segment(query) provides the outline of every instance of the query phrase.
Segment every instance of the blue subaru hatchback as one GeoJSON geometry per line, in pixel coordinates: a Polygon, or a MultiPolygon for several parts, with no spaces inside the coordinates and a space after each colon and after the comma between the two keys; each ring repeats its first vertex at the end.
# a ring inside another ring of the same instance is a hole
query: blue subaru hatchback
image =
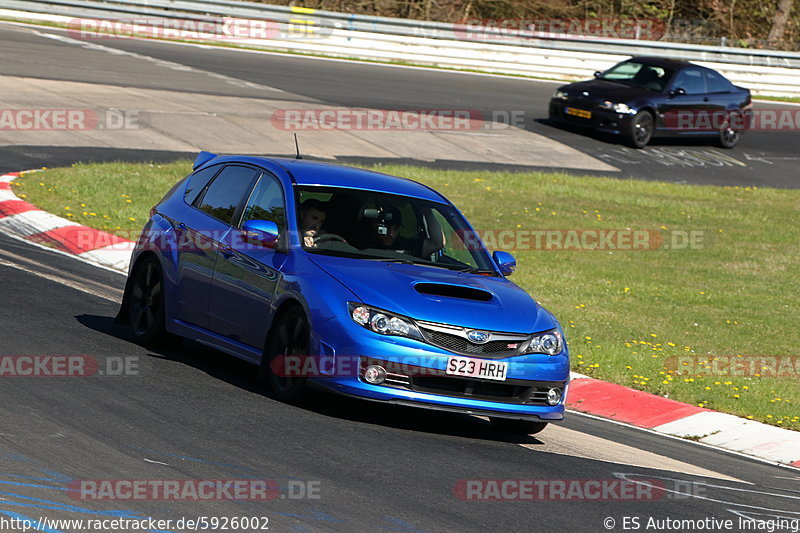
{"type": "Polygon", "coordinates": [[[550,422],[562,420],[569,378],[569,357],[562,330],[556,318],[507,278],[516,267],[512,255],[502,252],[489,253],[456,207],[437,191],[411,180],[354,168],[304,160],[216,155],[201,151],[189,176],[177,183],[155,207],[134,250],[119,319],[129,323],[138,342],[151,345],[186,337],[258,365],[258,374],[278,400],[296,401],[309,386],[370,400],[486,416],[503,432],[537,433],[550,422]]]}

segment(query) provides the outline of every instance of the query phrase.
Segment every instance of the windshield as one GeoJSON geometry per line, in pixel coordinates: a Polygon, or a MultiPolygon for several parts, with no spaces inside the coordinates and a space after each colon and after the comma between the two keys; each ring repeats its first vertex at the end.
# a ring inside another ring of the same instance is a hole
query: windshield
{"type": "Polygon", "coordinates": [[[673,70],[658,66],[632,61],[627,61],[618,64],[603,73],[600,78],[606,80],[647,89],[659,92],[664,90],[673,74],[673,70]]]}
{"type": "Polygon", "coordinates": [[[460,214],[451,206],[410,197],[356,189],[329,187],[297,186],[298,224],[304,249],[314,253],[352,257],[361,259],[413,263],[458,270],[495,274],[494,266],[485,250],[460,214]]]}

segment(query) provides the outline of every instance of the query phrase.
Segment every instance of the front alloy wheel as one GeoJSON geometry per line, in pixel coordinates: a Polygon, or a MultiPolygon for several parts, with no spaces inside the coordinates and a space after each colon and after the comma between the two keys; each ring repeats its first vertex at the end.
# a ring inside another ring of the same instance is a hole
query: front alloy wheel
{"type": "Polygon", "coordinates": [[[275,363],[277,358],[294,356],[305,357],[309,355],[310,341],[310,327],[303,310],[299,306],[288,309],[281,317],[274,330],[270,335],[265,352],[262,358],[259,375],[260,379],[268,384],[273,396],[277,399],[289,403],[298,401],[303,397],[306,391],[306,378],[282,376],[280,370],[291,366],[286,360],[275,363]]]}
{"type": "Polygon", "coordinates": [[[643,148],[649,143],[652,137],[654,129],[654,119],[652,114],[647,111],[641,111],[632,118],[630,123],[629,140],[632,146],[636,148],[643,148]]]}

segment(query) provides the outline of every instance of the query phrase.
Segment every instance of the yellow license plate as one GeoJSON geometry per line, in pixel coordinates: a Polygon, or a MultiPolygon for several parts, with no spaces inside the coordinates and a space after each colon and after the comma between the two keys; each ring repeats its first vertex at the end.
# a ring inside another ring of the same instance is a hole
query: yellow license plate
{"type": "Polygon", "coordinates": [[[579,117],[589,119],[591,118],[591,112],[586,110],[568,107],[564,111],[569,115],[577,116],[579,117]]]}

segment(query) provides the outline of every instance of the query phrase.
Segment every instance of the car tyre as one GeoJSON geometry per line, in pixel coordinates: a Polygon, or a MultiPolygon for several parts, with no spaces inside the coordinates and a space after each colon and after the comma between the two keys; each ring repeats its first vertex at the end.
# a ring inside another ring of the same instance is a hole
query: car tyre
{"type": "Polygon", "coordinates": [[[730,149],[736,146],[739,142],[742,133],[738,130],[733,129],[729,123],[727,127],[719,131],[718,145],[723,148],[730,149]]]}
{"type": "Polygon", "coordinates": [[[547,422],[539,422],[528,420],[520,420],[497,417],[490,417],[490,420],[495,428],[501,432],[517,434],[528,434],[526,435],[536,434],[542,431],[548,424],[547,422]]]}
{"type": "MultiPolygon", "coordinates": [[[[310,326],[302,307],[296,306],[289,309],[281,315],[269,336],[259,370],[259,381],[266,384],[274,398],[287,403],[294,403],[304,397],[307,391],[306,378],[302,377],[284,377],[273,372],[273,362],[277,357],[286,356],[309,356],[310,340],[310,326]]],[[[286,366],[284,362],[279,366],[286,366]]]]}
{"type": "Polygon", "coordinates": [[[638,149],[644,148],[650,142],[654,131],[655,123],[653,115],[647,111],[639,111],[631,120],[628,135],[628,140],[631,146],[638,149]]]}
{"type": "Polygon", "coordinates": [[[166,319],[163,274],[159,263],[153,256],[143,260],[137,267],[134,273],[130,290],[128,306],[128,322],[132,330],[136,343],[146,346],[174,346],[183,339],[166,331],[166,319]]]}

